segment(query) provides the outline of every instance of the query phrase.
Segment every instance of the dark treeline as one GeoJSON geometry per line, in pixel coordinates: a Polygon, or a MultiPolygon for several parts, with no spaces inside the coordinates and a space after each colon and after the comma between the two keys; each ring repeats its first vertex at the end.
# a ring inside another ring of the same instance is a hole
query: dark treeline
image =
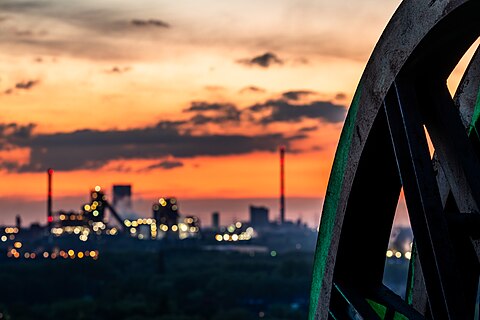
{"type": "Polygon", "coordinates": [[[19,320],[44,319],[117,319],[139,320],[146,319],[171,320],[270,319],[306,319],[311,278],[312,253],[296,253],[274,256],[258,254],[252,256],[248,254],[174,250],[159,254],[139,252],[102,254],[99,260],[55,260],[47,259],[25,260],[3,260],[0,264],[0,282],[2,286],[0,293],[0,311],[5,319],[19,320]]]}

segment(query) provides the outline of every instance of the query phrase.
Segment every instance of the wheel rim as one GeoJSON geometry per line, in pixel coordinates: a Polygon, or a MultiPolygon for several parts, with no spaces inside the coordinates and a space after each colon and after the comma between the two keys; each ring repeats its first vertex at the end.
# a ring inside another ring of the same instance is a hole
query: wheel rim
{"type": "Polygon", "coordinates": [[[446,80],[462,56],[480,34],[480,28],[476,14],[480,13],[480,3],[476,1],[439,1],[423,2],[405,0],[392,18],[375,49],[363,75],[348,114],[337,151],[325,199],[317,246],[310,304],[310,319],[345,318],[386,319],[400,313],[410,319],[424,318],[420,313],[382,285],[385,254],[400,192],[403,185],[410,218],[424,274],[431,315],[435,319],[472,319],[471,297],[478,280],[478,258],[469,237],[462,236],[462,232],[454,231],[450,220],[458,220],[458,213],[463,213],[460,224],[471,221],[476,224],[480,205],[480,163],[446,86],[446,80]],[[454,205],[446,206],[437,183],[437,175],[432,164],[424,131],[424,124],[429,132],[438,155],[438,160],[450,188],[454,205]],[[359,238],[369,244],[368,252],[357,252],[359,238]],[[378,305],[391,309],[389,315],[375,311],[378,305]],[[449,209],[455,219],[451,219],[443,212],[449,209]]]}

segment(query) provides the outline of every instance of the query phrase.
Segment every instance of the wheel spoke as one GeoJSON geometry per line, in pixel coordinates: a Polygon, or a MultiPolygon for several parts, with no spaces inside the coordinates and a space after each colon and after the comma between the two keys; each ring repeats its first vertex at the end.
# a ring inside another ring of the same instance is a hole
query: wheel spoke
{"type": "Polygon", "coordinates": [[[414,91],[412,87],[403,84],[400,80],[395,83],[387,97],[384,106],[401,177],[413,232],[416,238],[431,309],[434,319],[443,319],[447,314],[449,319],[465,319],[463,292],[457,277],[458,269],[455,265],[456,260],[448,233],[447,222],[445,218],[425,135],[414,91]]]}

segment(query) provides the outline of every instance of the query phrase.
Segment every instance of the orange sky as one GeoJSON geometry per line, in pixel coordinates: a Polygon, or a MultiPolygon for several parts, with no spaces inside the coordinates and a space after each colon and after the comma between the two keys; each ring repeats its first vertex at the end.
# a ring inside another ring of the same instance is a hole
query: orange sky
{"type": "MultiPolygon", "coordinates": [[[[33,3],[20,0],[5,0],[0,3],[0,169],[0,194],[5,198],[42,200],[45,192],[45,168],[55,167],[55,194],[57,198],[83,196],[90,187],[97,184],[109,187],[116,183],[131,183],[138,197],[153,198],[167,194],[183,199],[217,198],[276,198],[279,190],[278,145],[287,144],[286,176],[288,197],[323,199],[333,158],[346,110],[368,58],[385,25],[400,2],[396,0],[354,2],[350,1],[272,0],[259,1],[231,0],[223,3],[211,0],[159,1],[73,1],[46,0],[33,3]]],[[[461,68],[450,80],[453,88],[459,80],[461,68]]],[[[316,207],[305,213],[310,216],[321,210],[316,207]]],[[[15,213],[10,209],[2,214],[10,216],[15,213]]]]}

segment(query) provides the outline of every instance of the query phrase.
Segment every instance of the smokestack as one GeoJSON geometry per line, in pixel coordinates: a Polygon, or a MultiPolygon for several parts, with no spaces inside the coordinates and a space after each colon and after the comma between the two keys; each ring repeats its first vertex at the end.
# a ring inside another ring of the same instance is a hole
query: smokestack
{"type": "Polygon", "coordinates": [[[280,170],[281,168],[280,175],[280,220],[281,224],[284,224],[285,220],[285,188],[284,190],[285,184],[284,166],[285,150],[285,146],[281,146],[279,152],[280,150],[280,170]]]}
{"type": "Polygon", "coordinates": [[[53,169],[49,168],[47,171],[48,177],[48,186],[47,205],[47,221],[48,227],[50,227],[53,221],[52,204],[52,183],[53,169]]]}

